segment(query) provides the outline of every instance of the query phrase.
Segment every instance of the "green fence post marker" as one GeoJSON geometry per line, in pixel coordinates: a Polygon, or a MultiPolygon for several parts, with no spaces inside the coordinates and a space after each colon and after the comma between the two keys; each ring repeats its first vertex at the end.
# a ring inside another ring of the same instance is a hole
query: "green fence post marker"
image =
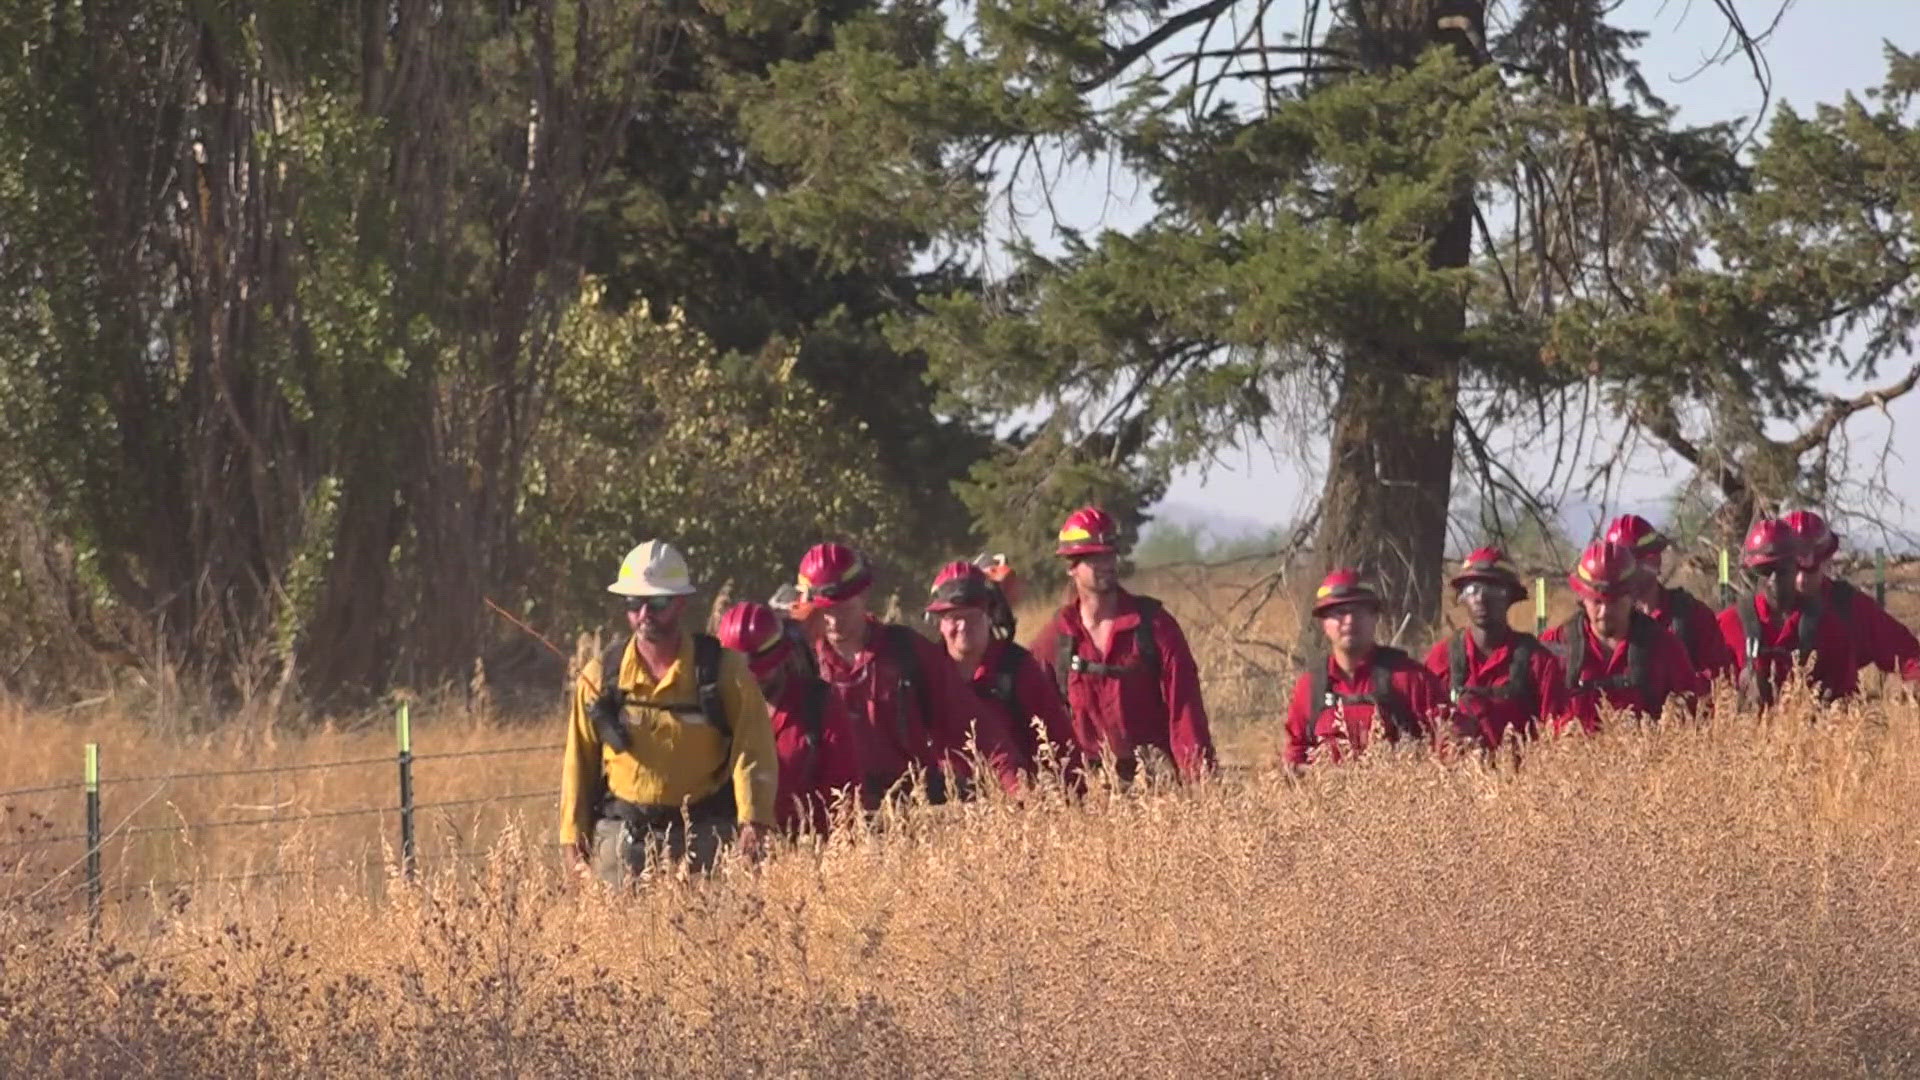
{"type": "Polygon", "coordinates": [[[99,748],[97,743],[88,742],[84,747],[84,781],[87,845],[85,860],[89,905],[89,917],[90,933],[97,934],[100,921],[102,892],[100,850],[102,844],[101,809],[99,775],[99,748]]]}
{"type": "Polygon", "coordinates": [[[1884,608],[1886,600],[1887,584],[1887,563],[1886,552],[1884,548],[1876,549],[1877,571],[1875,593],[1877,604],[1884,608]]]}
{"type": "Polygon", "coordinates": [[[1544,632],[1547,624],[1547,585],[1545,577],[1537,577],[1535,584],[1536,636],[1544,632]]]}
{"type": "Polygon", "coordinates": [[[1734,597],[1730,579],[1730,557],[1728,549],[1723,547],[1719,552],[1718,567],[1718,579],[1721,601],[1723,606],[1731,606],[1734,601],[1734,597]]]}
{"type": "Polygon", "coordinates": [[[396,733],[398,745],[400,841],[403,874],[411,880],[415,872],[415,840],[410,717],[410,703],[404,700],[399,703],[396,718],[396,733]]]}

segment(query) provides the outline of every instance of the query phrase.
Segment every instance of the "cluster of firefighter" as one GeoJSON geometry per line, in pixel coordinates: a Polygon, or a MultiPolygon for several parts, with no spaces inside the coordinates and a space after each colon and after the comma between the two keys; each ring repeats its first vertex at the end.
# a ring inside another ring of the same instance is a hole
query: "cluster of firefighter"
{"type": "MultiPolygon", "coordinates": [[[[1013,576],[1003,559],[950,562],[934,578],[926,610],[940,640],[874,616],[867,603],[873,575],[860,553],[837,542],[813,546],[800,561],[796,583],[768,603],[738,602],[723,613],[716,637],[683,627],[694,588],[685,559],[668,544],[651,540],[629,553],[609,591],[624,597],[630,630],[581,672],[571,708],[562,784],[561,841],[580,872],[625,881],[662,856],[703,868],[729,839],[757,855],[768,832],[825,834],[839,816],[917,793],[933,804],[968,796],[982,782],[1016,795],[1042,770],[1072,782],[1096,765],[1128,784],[1148,761],[1164,761],[1189,780],[1216,766],[1196,662],[1178,622],[1159,602],[1120,586],[1117,525],[1106,512],[1090,507],[1071,514],[1057,534],[1071,593],[1028,647],[1015,642],[1013,576]]],[[[1362,753],[1371,738],[1491,750],[1547,732],[1598,731],[1605,716],[1659,717],[1672,700],[1704,697],[1717,679],[1732,680],[1746,704],[1765,709],[1789,680],[1803,677],[1820,700],[1850,698],[1866,665],[1920,682],[1920,641],[1868,596],[1825,574],[1839,539],[1817,514],[1801,511],[1755,524],[1740,555],[1751,592],[1723,612],[1661,579],[1668,539],[1641,517],[1621,516],[1583,553],[1568,580],[1581,605],[1571,619],[1538,638],[1510,626],[1509,609],[1528,595],[1519,574],[1497,547],[1472,551],[1451,581],[1469,625],[1431,647],[1423,661],[1375,640],[1382,601],[1360,572],[1337,568],[1317,588],[1312,612],[1326,636],[1326,655],[1297,678],[1286,717],[1284,762],[1296,768],[1362,753]]]]}

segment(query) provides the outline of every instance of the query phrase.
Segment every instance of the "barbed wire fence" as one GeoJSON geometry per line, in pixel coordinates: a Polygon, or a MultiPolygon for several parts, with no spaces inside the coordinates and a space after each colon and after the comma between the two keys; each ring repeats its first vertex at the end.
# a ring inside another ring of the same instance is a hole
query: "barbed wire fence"
{"type": "MultiPolygon", "coordinates": [[[[416,768],[423,763],[538,755],[558,757],[564,746],[558,742],[453,751],[414,753],[409,705],[402,703],[396,711],[396,754],[389,756],[122,776],[104,775],[100,745],[83,743],[82,767],[75,780],[0,790],[0,808],[10,812],[35,799],[78,794],[81,805],[62,814],[47,806],[27,809],[28,827],[0,840],[0,870],[23,870],[31,860],[44,863],[45,879],[24,894],[24,899],[51,902],[83,898],[90,925],[97,929],[107,904],[140,898],[165,898],[182,890],[324,875],[385,875],[391,866],[405,880],[419,875],[421,846],[416,823],[424,813],[470,808],[509,808],[545,799],[558,811],[558,785],[535,791],[508,791],[438,799],[417,797],[416,768]],[[149,808],[181,785],[357,771],[382,766],[395,769],[392,803],[311,809],[295,813],[255,813],[199,820],[150,821],[149,808]],[[176,848],[206,834],[360,820],[376,824],[366,848],[376,853],[343,860],[336,849],[328,861],[215,874],[156,874],[158,868],[179,866],[176,848]],[[117,854],[125,860],[120,883],[109,889],[106,858],[117,854]],[[82,819],[85,828],[60,830],[58,823],[82,819]],[[131,804],[110,796],[129,792],[131,804]],[[117,823],[107,826],[109,812],[117,815],[117,823]]],[[[447,854],[452,861],[469,861],[485,854],[467,839],[447,854]]]]}

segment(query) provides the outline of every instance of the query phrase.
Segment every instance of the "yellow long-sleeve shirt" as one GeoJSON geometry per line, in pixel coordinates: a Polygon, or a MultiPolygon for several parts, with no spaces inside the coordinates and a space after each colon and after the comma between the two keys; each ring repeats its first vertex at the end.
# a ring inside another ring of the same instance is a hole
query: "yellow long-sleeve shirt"
{"type": "Polygon", "coordinates": [[[630,752],[618,753],[601,742],[588,711],[600,691],[601,661],[590,660],[580,674],[570,706],[562,777],[560,842],[568,845],[592,834],[598,815],[598,795],[602,791],[638,804],[677,806],[684,800],[699,802],[731,780],[740,822],[772,823],[779,767],[768,708],[743,656],[723,649],[719,674],[720,694],[732,732],[731,744],[697,712],[676,713],[637,702],[696,705],[698,701],[692,636],[683,632],[676,662],[656,681],[650,679],[630,640],[623,654],[618,680],[629,701],[623,717],[629,734],[630,752]]]}

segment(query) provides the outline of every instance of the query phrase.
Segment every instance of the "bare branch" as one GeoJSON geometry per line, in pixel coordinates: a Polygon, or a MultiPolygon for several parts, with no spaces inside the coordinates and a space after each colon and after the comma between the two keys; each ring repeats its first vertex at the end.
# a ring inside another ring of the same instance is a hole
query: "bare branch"
{"type": "Polygon", "coordinates": [[[1803,433],[1786,443],[1785,447],[1797,457],[1826,442],[1838,427],[1854,414],[1875,407],[1885,408],[1887,404],[1913,390],[1920,382],[1920,362],[1916,362],[1902,379],[1884,388],[1869,391],[1851,399],[1833,399],[1819,419],[1803,433]]]}
{"type": "Polygon", "coordinates": [[[1153,31],[1123,47],[1108,46],[1108,65],[1097,74],[1075,83],[1075,89],[1085,92],[1104,85],[1150,54],[1156,48],[1185,30],[1217,18],[1230,9],[1237,0],[1209,0],[1199,6],[1168,18],[1153,31]]]}

